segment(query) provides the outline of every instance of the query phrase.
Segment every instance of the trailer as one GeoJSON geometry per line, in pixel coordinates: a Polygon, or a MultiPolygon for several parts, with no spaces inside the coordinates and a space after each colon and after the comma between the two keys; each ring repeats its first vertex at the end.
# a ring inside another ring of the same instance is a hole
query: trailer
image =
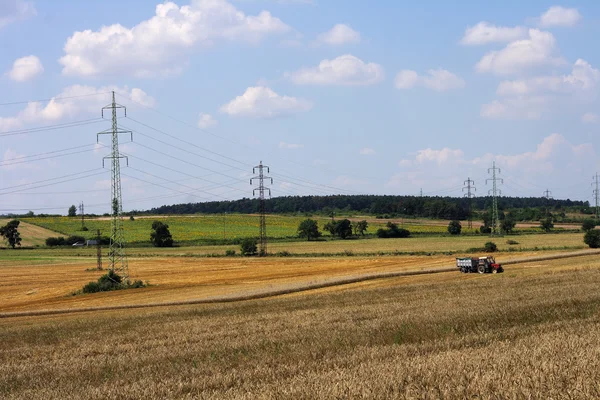
{"type": "Polygon", "coordinates": [[[482,257],[473,257],[456,258],[456,265],[462,273],[468,273],[475,272],[483,274],[484,273],[500,273],[504,271],[502,265],[496,262],[494,256],[486,256],[482,257]]]}

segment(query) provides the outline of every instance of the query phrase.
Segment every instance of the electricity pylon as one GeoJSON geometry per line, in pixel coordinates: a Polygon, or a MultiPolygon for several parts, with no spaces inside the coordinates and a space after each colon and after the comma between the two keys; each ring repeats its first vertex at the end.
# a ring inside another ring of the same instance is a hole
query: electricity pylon
{"type": "Polygon", "coordinates": [[[84,204],[82,201],[79,206],[80,213],[81,217],[81,221],[82,229],[83,231],[85,227],[84,218],[85,213],[84,212],[84,204]]]}
{"type": "Polygon", "coordinates": [[[111,155],[103,158],[103,168],[105,159],[111,159],[111,208],[112,214],[109,253],[109,269],[115,272],[122,278],[124,283],[129,283],[128,261],[124,249],[125,244],[122,213],[122,197],[120,173],[120,159],[125,158],[128,166],[128,157],[120,155],[119,148],[118,135],[124,133],[130,134],[133,140],[133,135],[131,131],[119,130],[117,122],[117,109],[123,108],[126,117],[126,107],[115,102],[115,93],[113,90],[112,95],[112,103],[102,108],[102,117],[104,117],[104,110],[111,110],[112,116],[112,126],[110,130],[106,130],[97,134],[97,141],[100,134],[110,134],[112,141],[112,150],[111,155]]]}
{"type": "Polygon", "coordinates": [[[102,270],[102,260],[101,241],[101,233],[99,229],[97,231],[96,241],[97,253],[97,268],[98,270],[102,270]]]}
{"type": "Polygon", "coordinates": [[[496,167],[494,160],[492,168],[488,168],[488,173],[492,172],[492,178],[486,179],[486,185],[488,181],[492,181],[493,184],[491,189],[487,192],[492,194],[493,199],[492,214],[492,234],[495,235],[498,233],[498,222],[499,218],[498,209],[498,201],[497,197],[501,194],[501,190],[497,189],[497,181],[503,183],[503,179],[497,178],[497,174],[501,173],[500,168],[496,167]]]}
{"type": "Polygon", "coordinates": [[[599,182],[600,177],[597,172],[593,177],[594,181],[591,185],[595,185],[595,189],[593,191],[594,196],[595,200],[595,217],[597,221],[600,217],[600,193],[599,188],[600,180],[599,182]]]}
{"type": "Polygon", "coordinates": [[[469,178],[462,184],[467,185],[461,190],[465,191],[466,188],[467,192],[463,195],[468,199],[468,228],[472,230],[472,198],[475,197],[471,190],[476,191],[475,182],[469,178]]]}
{"type": "Polygon", "coordinates": [[[270,188],[264,186],[264,179],[270,179],[272,185],[274,180],[270,177],[264,175],[264,169],[266,169],[268,174],[270,171],[268,166],[264,166],[260,160],[259,165],[253,168],[253,174],[256,174],[256,170],[258,170],[258,175],[250,179],[250,184],[252,185],[254,180],[258,180],[259,184],[258,188],[253,189],[253,196],[258,190],[259,194],[259,209],[260,217],[259,240],[260,248],[259,255],[264,257],[267,253],[267,241],[266,226],[265,203],[265,192],[268,191],[270,198],[271,192],[270,188]]]}
{"type": "Polygon", "coordinates": [[[543,193],[546,200],[546,216],[549,216],[550,214],[549,210],[550,200],[552,200],[553,199],[552,194],[552,192],[548,189],[543,192],[543,193]]]}

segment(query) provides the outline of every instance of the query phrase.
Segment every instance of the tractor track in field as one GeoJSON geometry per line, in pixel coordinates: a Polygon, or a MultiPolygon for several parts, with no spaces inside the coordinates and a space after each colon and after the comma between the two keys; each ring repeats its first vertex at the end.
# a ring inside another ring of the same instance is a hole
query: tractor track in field
{"type": "MultiPolygon", "coordinates": [[[[206,304],[220,304],[252,300],[262,299],[301,292],[374,280],[410,276],[425,275],[458,271],[456,266],[415,270],[367,274],[359,276],[341,278],[319,283],[314,283],[303,285],[299,285],[282,289],[270,290],[256,293],[230,296],[222,296],[203,299],[197,299],[169,302],[123,305],[95,307],[86,307],[66,309],[21,311],[0,313],[0,319],[6,318],[40,316],[59,315],[66,314],[90,312],[166,307],[176,306],[206,304]]],[[[523,263],[562,259],[600,254],[600,249],[591,251],[581,251],[555,255],[531,257],[506,261],[500,264],[504,265],[511,265],[523,263]]]]}

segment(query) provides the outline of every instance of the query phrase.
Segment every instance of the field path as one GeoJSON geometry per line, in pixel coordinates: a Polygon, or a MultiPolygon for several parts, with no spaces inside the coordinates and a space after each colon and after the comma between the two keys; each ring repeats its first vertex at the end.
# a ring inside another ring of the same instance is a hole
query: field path
{"type": "MultiPolygon", "coordinates": [[[[126,304],[109,306],[81,307],[62,309],[55,309],[9,312],[0,313],[0,318],[23,317],[34,316],[68,314],[73,313],[148,308],[203,304],[226,303],[260,299],[320,289],[359,283],[368,281],[392,278],[436,274],[450,272],[457,272],[457,267],[453,266],[443,266],[391,272],[372,273],[354,276],[327,278],[319,282],[282,285],[276,288],[260,289],[242,294],[215,296],[199,299],[163,302],[151,302],[143,304],[126,304]]],[[[510,265],[588,256],[600,254],[600,250],[587,250],[567,253],[511,259],[503,262],[504,265],[510,265]]]]}

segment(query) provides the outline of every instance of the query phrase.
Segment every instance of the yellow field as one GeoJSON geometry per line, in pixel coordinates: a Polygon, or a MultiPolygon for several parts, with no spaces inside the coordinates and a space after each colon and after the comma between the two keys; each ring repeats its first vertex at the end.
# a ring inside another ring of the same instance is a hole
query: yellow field
{"type": "MultiPolygon", "coordinates": [[[[406,398],[544,398],[600,398],[600,293],[600,263],[596,255],[570,259],[510,265],[504,274],[489,275],[450,273],[378,280],[267,299],[225,304],[200,305],[0,319],[0,397],[8,399],[175,398],[263,399],[406,398]]],[[[22,261],[16,267],[1,266],[0,287],[2,310],[73,306],[80,301],[86,304],[115,304],[227,293],[377,271],[421,267],[426,259],[429,265],[446,265],[452,257],[407,257],[303,259],[177,259],[146,258],[131,260],[132,271],[159,284],[150,288],[71,298],[62,296],[96,274],[84,271],[94,262],[76,262],[46,266],[22,261]]]]}
{"type": "MultiPolygon", "coordinates": [[[[51,237],[59,235],[58,233],[44,228],[21,221],[18,228],[22,240],[21,242],[21,246],[26,247],[45,246],[45,240],[47,237],[51,237]]],[[[0,219],[0,226],[4,225],[10,221],[9,219],[0,219]]],[[[6,244],[2,237],[0,240],[0,247],[6,246],[6,244]]]]}

